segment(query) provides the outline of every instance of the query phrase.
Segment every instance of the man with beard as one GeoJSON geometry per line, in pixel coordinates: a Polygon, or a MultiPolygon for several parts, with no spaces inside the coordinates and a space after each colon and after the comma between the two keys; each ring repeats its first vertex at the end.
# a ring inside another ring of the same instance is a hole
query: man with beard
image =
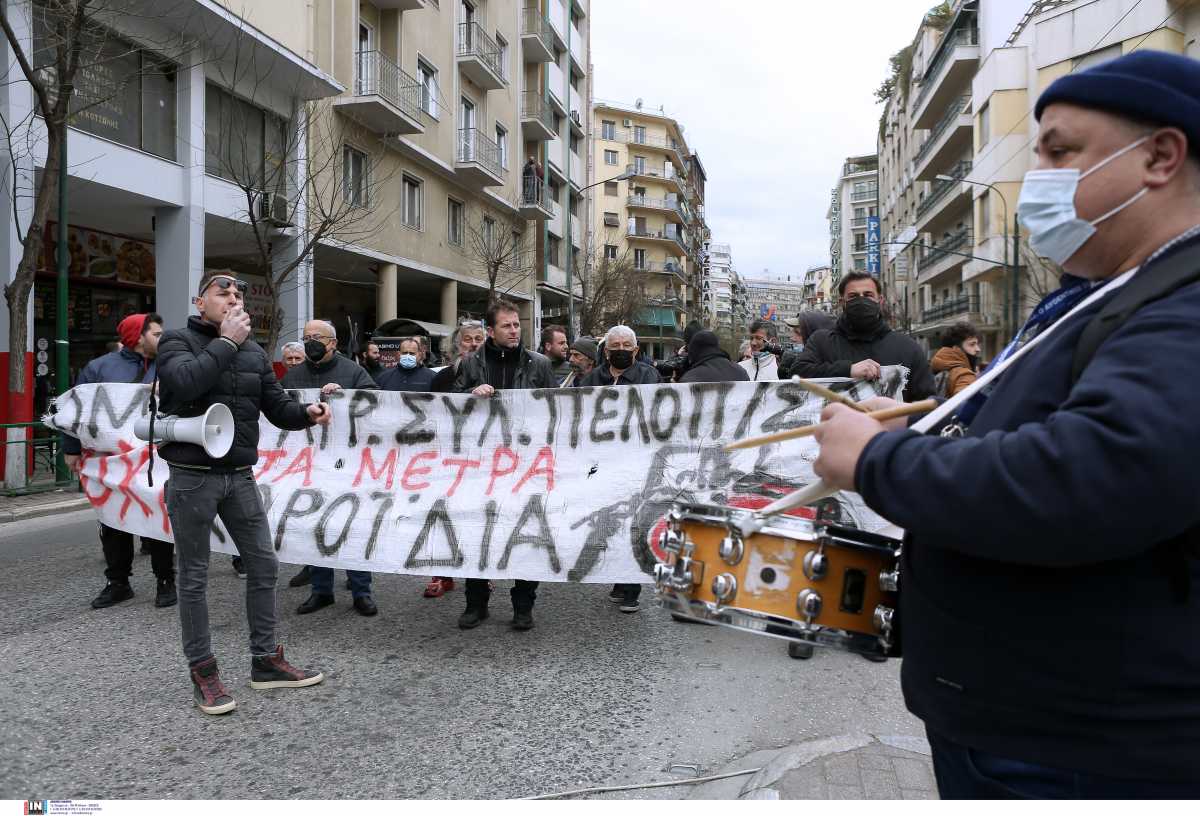
{"type": "Polygon", "coordinates": [[[818,331],[808,338],[804,349],[796,358],[790,373],[807,379],[841,377],[870,380],[879,379],[883,365],[903,365],[909,370],[909,378],[903,395],[906,402],[915,402],[931,396],[935,390],[932,374],[924,353],[920,346],[908,336],[893,331],[887,324],[882,313],[880,283],[872,276],[864,272],[850,272],[839,281],[839,301],[841,315],[833,329],[818,331]]]}
{"type": "Polygon", "coordinates": [[[562,384],[572,372],[568,354],[569,348],[565,327],[558,325],[548,325],[542,329],[540,351],[550,361],[557,383],[562,384]]]}
{"type": "Polygon", "coordinates": [[[385,370],[381,362],[381,353],[377,344],[373,342],[368,342],[364,352],[362,366],[376,383],[385,370]]]}
{"type": "Polygon", "coordinates": [[[978,332],[970,322],[961,321],[952,326],[943,339],[941,346],[931,359],[931,366],[935,374],[935,383],[938,397],[952,397],[975,381],[979,367],[980,341],[978,332]]]}
{"type": "Polygon", "coordinates": [[[571,372],[562,383],[562,387],[579,387],[595,367],[598,346],[595,340],[581,336],[571,345],[568,357],[571,372]]]}

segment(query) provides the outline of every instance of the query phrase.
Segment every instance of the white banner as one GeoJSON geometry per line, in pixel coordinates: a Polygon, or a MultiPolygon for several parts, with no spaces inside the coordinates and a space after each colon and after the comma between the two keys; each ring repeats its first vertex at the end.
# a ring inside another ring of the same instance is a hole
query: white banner
{"type": "MultiPolygon", "coordinates": [[[[656,528],[674,500],[756,508],[815,479],[810,466],[817,449],[811,437],[727,454],[721,447],[734,440],[814,424],[824,403],[795,384],[742,382],[503,392],[492,400],[465,395],[355,391],[332,395],[333,421],[328,428],[283,432],[262,419],[259,458],[254,470],[279,559],[285,562],[408,574],[608,583],[647,581],[659,553],[656,528]]],[[[169,476],[167,464],[155,456],[153,489],[147,485],[148,446],[133,435],[134,421],[147,413],[148,385],[101,384],[80,386],[59,397],[47,423],[80,439],[84,448],[82,487],[104,524],[156,539],[172,539],[162,489],[169,476]]],[[[877,385],[841,380],[824,382],[861,400],[878,393],[899,398],[907,371],[889,367],[877,385]]],[[[889,527],[854,494],[837,496],[841,524],[876,531],[889,527]]],[[[236,550],[219,518],[214,525],[212,549],[233,554],[236,550]]],[[[316,391],[295,392],[304,402],[316,400],[316,391]]]]}

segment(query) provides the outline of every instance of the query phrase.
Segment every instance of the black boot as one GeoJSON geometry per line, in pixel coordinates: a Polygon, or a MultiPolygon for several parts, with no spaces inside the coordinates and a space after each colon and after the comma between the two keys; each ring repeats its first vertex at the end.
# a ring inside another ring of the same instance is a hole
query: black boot
{"type": "Polygon", "coordinates": [[[171,607],[177,605],[177,592],[175,583],[172,578],[160,578],[157,582],[157,588],[155,602],[155,606],[159,608],[171,607]]]}
{"type": "Polygon", "coordinates": [[[473,629],[480,625],[490,614],[486,605],[479,605],[473,606],[469,605],[466,609],[460,616],[458,620],[458,627],[461,629],[473,629]]]}
{"type": "Polygon", "coordinates": [[[310,584],[311,582],[311,570],[309,565],[305,565],[300,571],[289,580],[289,587],[295,588],[310,584]]]}
{"type": "Polygon", "coordinates": [[[91,602],[91,606],[95,609],[107,608],[132,598],[135,594],[128,582],[110,581],[98,596],[91,602]]]}
{"type": "Polygon", "coordinates": [[[459,618],[458,625],[460,629],[472,629],[478,626],[489,616],[488,607],[491,592],[488,581],[484,579],[467,579],[465,583],[466,609],[459,618]]]}
{"type": "Polygon", "coordinates": [[[511,625],[514,630],[525,631],[533,628],[534,624],[532,611],[536,597],[537,582],[518,580],[510,591],[514,612],[511,625]]]}

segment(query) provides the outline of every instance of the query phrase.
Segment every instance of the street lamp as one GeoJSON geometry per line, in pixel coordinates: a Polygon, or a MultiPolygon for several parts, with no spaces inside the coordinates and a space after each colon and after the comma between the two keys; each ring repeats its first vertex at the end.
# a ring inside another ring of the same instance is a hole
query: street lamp
{"type": "Polygon", "coordinates": [[[1010,318],[1012,322],[1012,336],[1020,330],[1019,281],[1019,236],[1020,232],[1019,223],[1014,216],[1013,222],[1012,245],[1012,261],[1010,265],[1008,219],[1008,210],[1006,198],[1000,190],[992,184],[963,178],[958,178],[945,174],[938,174],[936,180],[960,182],[988,188],[998,196],[1004,208],[1003,232],[1004,264],[1006,271],[1012,277],[1011,294],[1012,301],[1010,318]]]}
{"type": "MultiPolygon", "coordinates": [[[[573,337],[575,312],[574,301],[574,249],[571,231],[571,214],[568,194],[568,204],[565,217],[565,231],[568,245],[567,258],[568,318],[568,337],[573,337]]],[[[598,185],[611,182],[619,182],[633,178],[636,174],[634,170],[629,169],[614,178],[598,181],[580,188],[580,193],[598,185]]]]}

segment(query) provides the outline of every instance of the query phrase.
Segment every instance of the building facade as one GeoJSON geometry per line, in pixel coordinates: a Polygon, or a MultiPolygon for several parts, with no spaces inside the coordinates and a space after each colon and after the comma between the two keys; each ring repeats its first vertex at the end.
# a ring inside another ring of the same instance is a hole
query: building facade
{"type": "Polygon", "coordinates": [[[832,268],[828,265],[816,265],[811,267],[806,271],[803,282],[803,292],[805,303],[805,309],[829,312],[833,310],[837,298],[833,294],[833,285],[832,268]]]}
{"type": "Polygon", "coordinates": [[[688,146],[681,123],[659,111],[651,111],[639,106],[597,102],[592,108],[592,166],[597,186],[593,188],[591,229],[588,238],[591,262],[612,261],[631,263],[636,273],[642,276],[648,306],[641,321],[633,327],[653,356],[663,358],[672,355],[683,344],[683,330],[688,320],[701,317],[703,307],[701,281],[708,230],[704,220],[705,171],[697,155],[688,146]]]}
{"type": "Polygon", "coordinates": [[[708,242],[707,251],[702,269],[701,286],[701,298],[703,309],[703,323],[709,328],[719,333],[739,334],[744,323],[745,308],[743,287],[732,258],[732,252],[729,244],[708,242]]]}
{"type": "Polygon", "coordinates": [[[747,309],[746,324],[761,319],[778,323],[778,331],[782,334],[787,332],[783,322],[794,317],[808,307],[805,292],[805,275],[786,275],[781,278],[747,278],[743,279],[747,309]]]}
{"type": "Polygon", "coordinates": [[[830,268],[835,282],[848,271],[867,271],[877,269],[871,253],[879,251],[869,249],[868,234],[871,219],[877,217],[878,177],[878,163],[876,155],[848,156],[843,165],[839,179],[832,191],[830,208],[827,213],[830,236],[830,268]]]}

